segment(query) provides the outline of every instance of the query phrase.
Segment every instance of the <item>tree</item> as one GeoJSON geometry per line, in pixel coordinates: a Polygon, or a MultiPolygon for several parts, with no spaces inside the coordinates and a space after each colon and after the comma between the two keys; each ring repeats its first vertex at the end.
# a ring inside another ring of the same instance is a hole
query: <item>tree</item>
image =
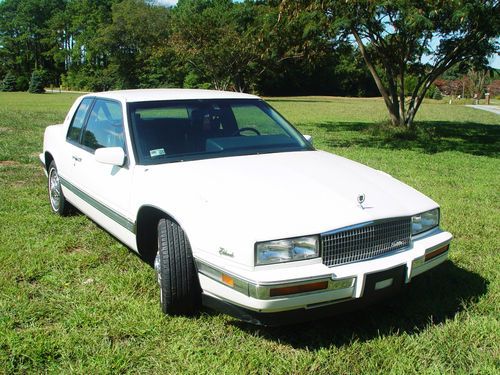
{"type": "Polygon", "coordinates": [[[489,84],[487,89],[491,96],[499,96],[500,94],[500,81],[499,79],[495,79],[497,80],[494,80],[489,84]]]}
{"type": "Polygon", "coordinates": [[[101,48],[109,53],[109,64],[115,67],[118,81],[115,85],[124,88],[136,87],[140,84],[141,72],[147,68],[151,69],[150,61],[153,55],[157,55],[168,42],[168,16],[169,10],[164,7],[149,4],[142,0],[125,0],[112,5],[112,21],[98,32],[101,48]]]}
{"type": "Polygon", "coordinates": [[[428,90],[436,78],[460,62],[470,60],[482,61],[499,47],[496,39],[500,29],[500,8],[498,0],[483,1],[471,0],[442,1],[438,0],[352,0],[310,1],[293,2],[284,0],[282,8],[296,14],[304,11],[311,12],[321,12],[328,21],[329,30],[333,38],[345,38],[354,42],[358,47],[385,103],[393,125],[410,127],[414,126],[414,118],[428,90]],[[406,85],[409,76],[417,77],[414,88],[408,92],[406,85]]]}
{"type": "Polygon", "coordinates": [[[200,80],[194,83],[198,86],[208,82],[213,88],[241,91],[257,91],[263,87],[267,88],[274,86],[273,82],[280,82],[286,86],[290,77],[287,73],[303,70],[304,74],[295,74],[292,78],[306,77],[311,71],[313,59],[308,58],[321,51],[320,47],[328,44],[326,39],[322,39],[321,28],[317,25],[318,18],[314,15],[306,14],[291,20],[287,14],[280,13],[279,1],[256,1],[234,2],[230,0],[180,0],[171,15],[172,29],[171,46],[186,65],[189,80],[186,84],[192,84],[193,77],[200,80]]]}
{"type": "Polygon", "coordinates": [[[442,94],[439,88],[436,87],[432,95],[432,99],[438,100],[442,100],[443,98],[442,94]]]}
{"type": "Polygon", "coordinates": [[[34,70],[32,73],[28,91],[31,93],[36,93],[40,94],[45,92],[44,86],[45,82],[44,83],[45,77],[45,72],[40,70],[34,70]]]}
{"type": "Polygon", "coordinates": [[[172,12],[172,23],[173,33],[170,44],[177,54],[188,66],[188,70],[194,72],[200,79],[211,84],[215,89],[228,89],[232,86],[242,90],[248,85],[245,81],[246,72],[258,56],[253,48],[255,44],[248,37],[249,27],[239,27],[236,9],[242,4],[233,4],[231,0],[180,0],[172,12]]]}
{"type": "Polygon", "coordinates": [[[489,68],[485,67],[479,69],[472,67],[467,73],[466,81],[470,97],[477,97],[478,100],[483,96],[486,86],[491,82],[491,78],[494,74],[494,70],[489,68]]]}
{"type": "Polygon", "coordinates": [[[448,79],[440,78],[435,80],[434,84],[438,88],[440,92],[446,95],[456,96],[457,95],[463,95],[463,92],[465,89],[463,81],[460,79],[448,79]]]}
{"type": "Polygon", "coordinates": [[[16,77],[11,73],[7,73],[4,78],[2,82],[0,84],[0,91],[8,92],[12,92],[16,90],[16,77]]]}
{"type": "Polygon", "coordinates": [[[64,0],[5,0],[0,2],[0,61],[7,69],[18,77],[23,77],[28,80],[32,71],[38,69],[43,69],[53,72],[57,75],[62,72],[62,66],[56,62],[48,52],[54,48],[56,41],[49,37],[49,31],[48,22],[53,15],[61,11],[64,7],[64,0]]]}
{"type": "Polygon", "coordinates": [[[109,52],[103,44],[99,32],[109,24],[112,17],[112,4],[118,0],[66,0],[64,13],[52,18],[51,22],[52,36],[59,44],[58,51],[55,55],[57,59],[65,61],[65,72],[61,78],[63,85],[71,88],[98,91],[111,89],[114,85],[116,79],[114,70],[109,68],[109,52]]]}
{"type": "MultiPolygon", "coordinates": [[[[269,1],[265,4],[257,4],[254,8],[257,13],[252,30],[249,36],[258,56],[254,63],[255,71],[250,74],[257,78],[256,87],[259,91],[276,95],[332,93],[345,94],[347,90],[357,92],[353,77],[359,78],[357,69],[356,54],[346,43],[342,43],[344,48],[333,49],[332,40],[326,37],[323,32],[324,27],[323,18],[319,14],[303,12],[292,17],[287,13],[280,10],[278,1],[269,1]],[[348,71],[354,75],[350,78],[344,79],[349,75],[348,71]]],[[[253,3],[244,3],[250,7],[253,3]]]]}

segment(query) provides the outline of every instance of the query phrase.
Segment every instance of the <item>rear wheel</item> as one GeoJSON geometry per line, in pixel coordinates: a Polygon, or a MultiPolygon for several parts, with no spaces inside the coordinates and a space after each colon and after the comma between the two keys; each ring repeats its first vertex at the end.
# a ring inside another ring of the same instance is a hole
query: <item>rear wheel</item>
{"type": "Polygon", "coordinates": [[[165,314],[180,315],[189,315],[196,312],[200,302],[201,292],[190,244],[182,228],[176,223],[168,219],[161,219],[158,224],[158,250],[155,261],[155,269],[157,273],[160,287],[160,298],[162,310],[165,314]]]}
{"type": "Polygon", "coordinates": [[[53,212],[62,216],[69,215],[71,206],[66,200],[63,194],[61,186],[60,180],[55,162],[53,161],[49,164],[48,175],[48,192],[50,205],[53,212]]]}

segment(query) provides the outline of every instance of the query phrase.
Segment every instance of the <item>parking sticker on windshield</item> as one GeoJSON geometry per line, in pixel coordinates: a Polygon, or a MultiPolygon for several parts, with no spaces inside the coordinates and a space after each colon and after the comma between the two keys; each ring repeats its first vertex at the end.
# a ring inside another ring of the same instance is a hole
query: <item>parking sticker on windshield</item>
{"type": "Polygon", "coordinates": [[[156,149],[150,150],[150,155],[151,157],[155,157],[163,155],[165,155],[165,150],[162,148],[158,148],[160,149],[156,149]]]}

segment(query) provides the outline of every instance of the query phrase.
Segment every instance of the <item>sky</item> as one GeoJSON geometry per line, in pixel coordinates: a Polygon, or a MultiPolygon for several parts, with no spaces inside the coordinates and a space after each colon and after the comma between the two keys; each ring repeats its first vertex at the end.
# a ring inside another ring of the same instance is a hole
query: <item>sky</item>
{"type": "MultiPolygon", "coordinates": [[[[157,3],[163,5],[168,6],[172,6],[176,4],[178,0],[155,0],[157,3]]],[[[235,0],[235,2],[241,2],[244,0],[235,0]]]]}
{"type": "Polygon", "coordinates": [[[172,6],[176,4],[177,2],[177,0],[156,0],[157,3],[163,5],[168,6],[172,6]]]}
{"type": "Polygon", "coordinates": [[[499,55],[498,53],[494,55],[492,59],[489,60],[490,64],[490,66],[496,69],[500,69],[500,53],[499,55]]]}

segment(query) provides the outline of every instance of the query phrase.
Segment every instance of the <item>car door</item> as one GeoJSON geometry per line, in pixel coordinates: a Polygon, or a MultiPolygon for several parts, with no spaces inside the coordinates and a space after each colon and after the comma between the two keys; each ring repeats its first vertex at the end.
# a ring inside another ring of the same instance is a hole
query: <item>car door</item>
{"type": "MultiPolygon", "coordinates": [[[[79,132],[78,141],[70,140],[68,144],[73,168],[68,176],[68,180],[73,186],[75,194],[113,221],[132,232],[134,221],[130,212],[130,196],[132,172],[130,163],[126,159],[123,166],[118,166],[100,163],[94,157],[95,150],[104,147],[122,147],[127,155],[127,151],[125,139],[123,110],[120,102],[101,98],[95,98],[85,116],[84,125],[79,132]]],[[[68,137],[72,135],[72,131],[76,132],[71,125],[68,132],[68,137]]]]}

